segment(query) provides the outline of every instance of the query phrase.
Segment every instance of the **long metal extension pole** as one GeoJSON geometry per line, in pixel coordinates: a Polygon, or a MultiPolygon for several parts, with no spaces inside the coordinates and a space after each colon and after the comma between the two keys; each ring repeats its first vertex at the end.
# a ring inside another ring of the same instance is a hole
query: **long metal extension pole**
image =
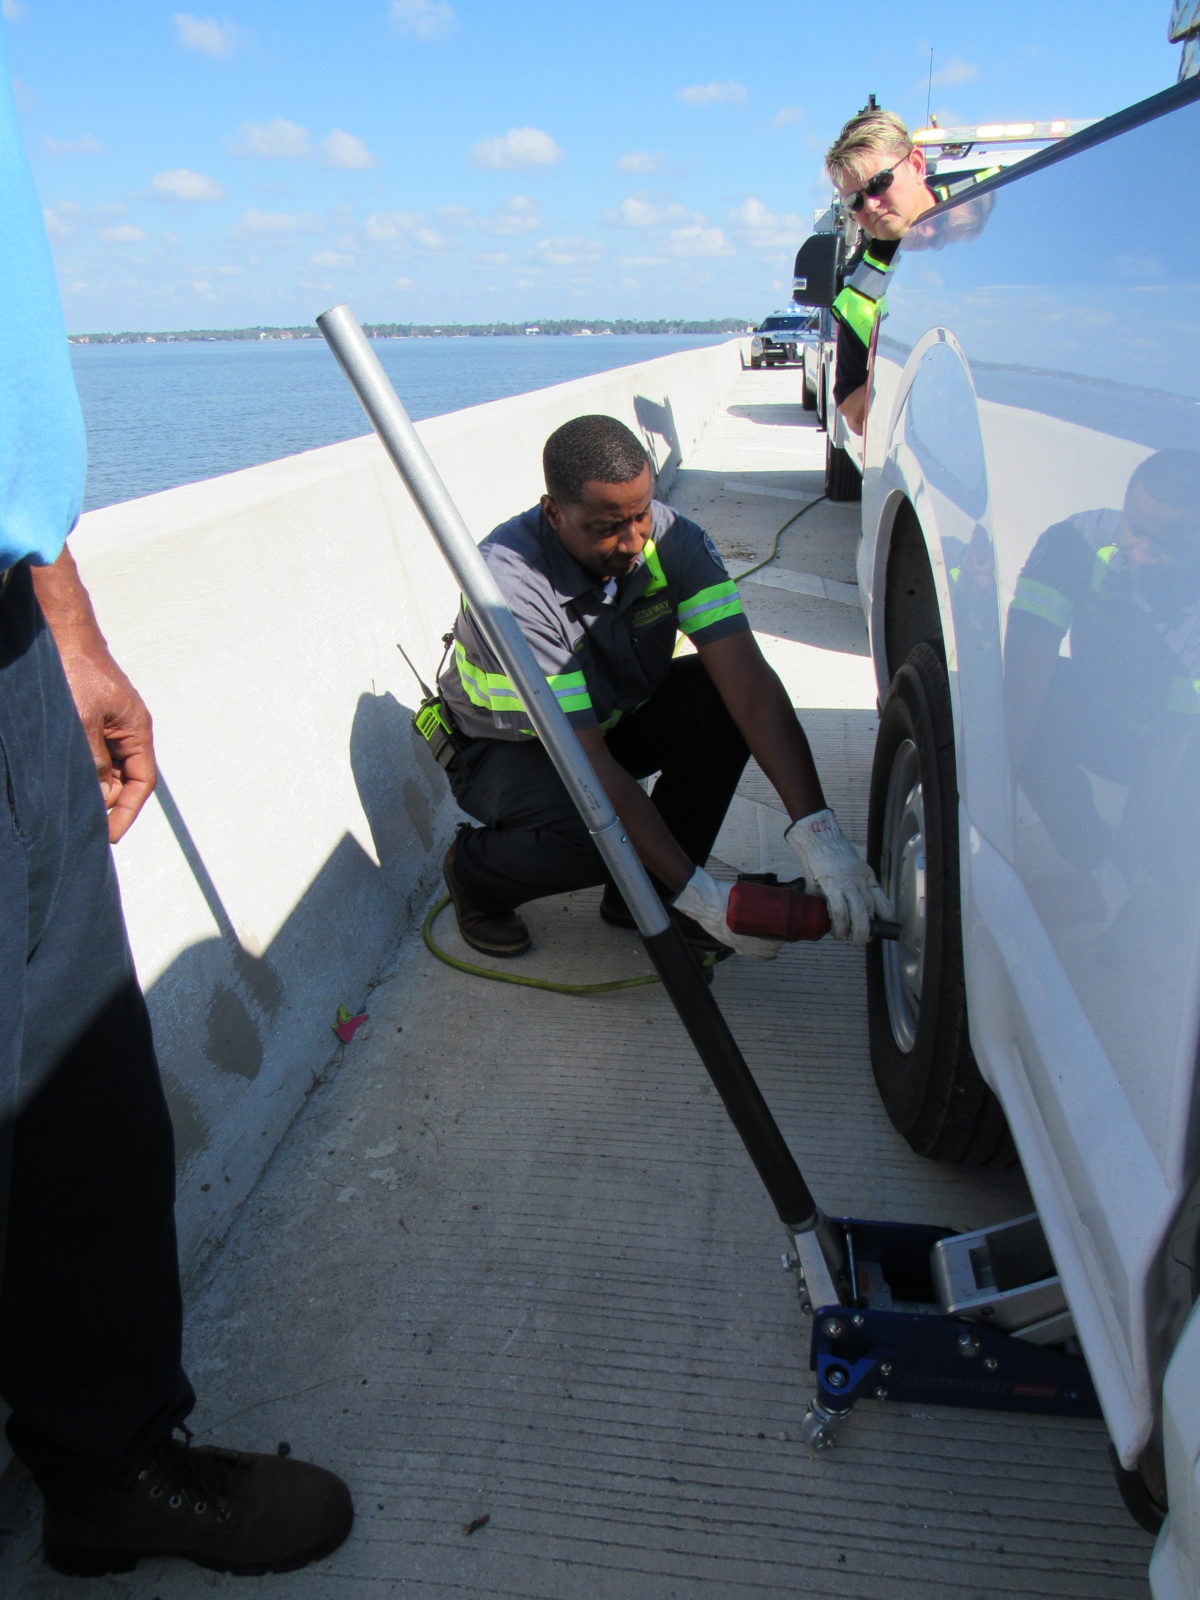
{"type": "Polygon", "coordinates": [[[633,915],[658,974],[751,1157],[784,1224],[794,1234],[810,1233],[823,1219],[680,930],[671,921],[605,793],[426,450],[369,343],[348,307],[341,305],[319,316],[316,321],[451,569],[489,645],[516,686],[533,725],[633,915]]]}

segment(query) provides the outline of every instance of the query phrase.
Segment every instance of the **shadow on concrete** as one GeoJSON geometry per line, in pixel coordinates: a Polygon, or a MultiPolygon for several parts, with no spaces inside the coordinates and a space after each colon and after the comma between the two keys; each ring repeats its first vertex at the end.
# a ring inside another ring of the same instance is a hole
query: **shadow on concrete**
{"type": "Polygon", "coordinates": [[[668,397],[659,403],[646,396],[638,395],[634,399],[635,415],[643,433],[657,484],[668,489],[683,459],[674,412],[668,397]],[[655,441],[660,439],[666,446],[666,455],[661,457],[655,441]]]}
{"type": "MultiPolygon", "coordinates": [[[[200,852],[183,809],[167,783],[160,781],[158,799],[175,840],[217,926],[217,936],[189,946],[145,990],[162,1043],[162,1070],[176,1131],[179,1166],[201,1168],[210,1145],[213,1168],[237,1167],[236,1176],[220,1174],[240,1192],[256,1182],[260,1167],[247,1152],[247,1137],[259,1138],[258,1121],[275,1119],[257,1098],[244,1104],[248,1126],[235,1135],[242,1159],[231,1158],[218,1129],[240,1119],[238,1096],[266,1070],[265,1093],[295,1110],[314,1083],[323,1078],[340,1047],[331,1029],[339,1005],[359,1009],[365,992],[427,897],[439,833],[448,832],[450,798],[441,772],[411,725],[412,710],[389,693],[360,696],[349,735],[349,759],[377,860],[349,831],[342,836],[264,951],[247,948],[200,852]]],[[[181,1188],[180,1203],[210,1212],[205,1232],[222,1232],[219,1215],[229,1206],[225,1194],[207,1202],[181,1188]]],[[[274,1140],[261,1138],[266,1159],[274,1140]]]]}
{"type": "Polygon", "coordinates": [[[727,408],[727,415],[741,418],[763,426],[802,427],[814,432],[818,429],[815,413],[807,411],[798,403],[771,402],[765,401],[761,403],[735,404],[727,408]]]}

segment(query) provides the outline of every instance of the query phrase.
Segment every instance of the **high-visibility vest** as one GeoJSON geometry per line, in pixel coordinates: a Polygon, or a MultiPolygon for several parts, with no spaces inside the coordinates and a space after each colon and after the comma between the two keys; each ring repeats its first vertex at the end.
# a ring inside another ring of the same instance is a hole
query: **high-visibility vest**
{"type": "Polygon", "coordinates": [[[868,346],[876,319],[881,314],[891,262],[873,254],[869,245],[831,307],[833,315],[857,337],[864,347],[868,346]]]}

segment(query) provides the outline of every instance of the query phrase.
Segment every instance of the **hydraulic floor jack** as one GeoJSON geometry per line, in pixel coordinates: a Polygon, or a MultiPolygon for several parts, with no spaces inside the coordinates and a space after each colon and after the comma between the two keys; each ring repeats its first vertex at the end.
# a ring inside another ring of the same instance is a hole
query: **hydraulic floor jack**
{"type": "MultiPolygon", "coordinates": [[[[316,319],[451,569],[486,638],[520,693],[521,701],[637,923],[644,945],[788,1233],[786,1264],[797,1273],[802,1309],[813,1318],[811,1361],[817,1384],[801,1433],[813,1447],[829,1446],[857,1400],[864,1398],[1091,1417],[1100,1414],[1085,1363],[1073,1349],[1070,1316],[1036,1216],[966,1235],[940,1228],[826,1217],[818,1207],[678,927],[670,920],[436,470],[356,320],[344,305],[316,319]]],[[[738,931],[787,939],[820,937],[829,928],[825,903],[793,886],[746,883],[731,892],[729,922],[738,931]]],[[[878,936],[895,935],[895,928],[878,926],[878,936]]]]}
{"type": "MultiPolygon", "coordinates": [[[[801,1437],[816,1449],[830,1446],[857,1400],[866,1398],[1087,1417],[1101,1414],[1087,1367],[1075,1349],[1073,1323],[1040,1223],[1034,1214],[973,1232],[850,1218],[828,1219],[796,1236],[783,1264],[797,1273],[802,1309],[813,1317],[810,1363],[818,1385],[801,1427],[801,1437]]],[[[730,894],[728,922],[737,933],[790,941],[819,939],[830,929],[825,901],[804,892],[803,879],[791,885],[750,877],[739,879],[730,894]]],[[[897,938],[900,926],[875,920],[872,937],[897,938]]]]}

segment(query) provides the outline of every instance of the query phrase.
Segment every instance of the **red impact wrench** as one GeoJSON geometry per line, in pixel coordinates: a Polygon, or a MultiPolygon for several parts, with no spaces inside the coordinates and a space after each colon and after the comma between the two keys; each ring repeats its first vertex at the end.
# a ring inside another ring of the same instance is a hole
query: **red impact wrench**
{"type": "MultiPolygon", "coordinates": [[[[729,929],[738,934],[786,942],[820,939],[832,929],[827,903],[823,897],[806,892],[804,878],[784,884],[751,876],[738,878],[730,891],[726,920],[729,929]]],[[[871,934],[873,938],[898,939],[902,930],[898,922],[872,917],[871,934]]]]}

